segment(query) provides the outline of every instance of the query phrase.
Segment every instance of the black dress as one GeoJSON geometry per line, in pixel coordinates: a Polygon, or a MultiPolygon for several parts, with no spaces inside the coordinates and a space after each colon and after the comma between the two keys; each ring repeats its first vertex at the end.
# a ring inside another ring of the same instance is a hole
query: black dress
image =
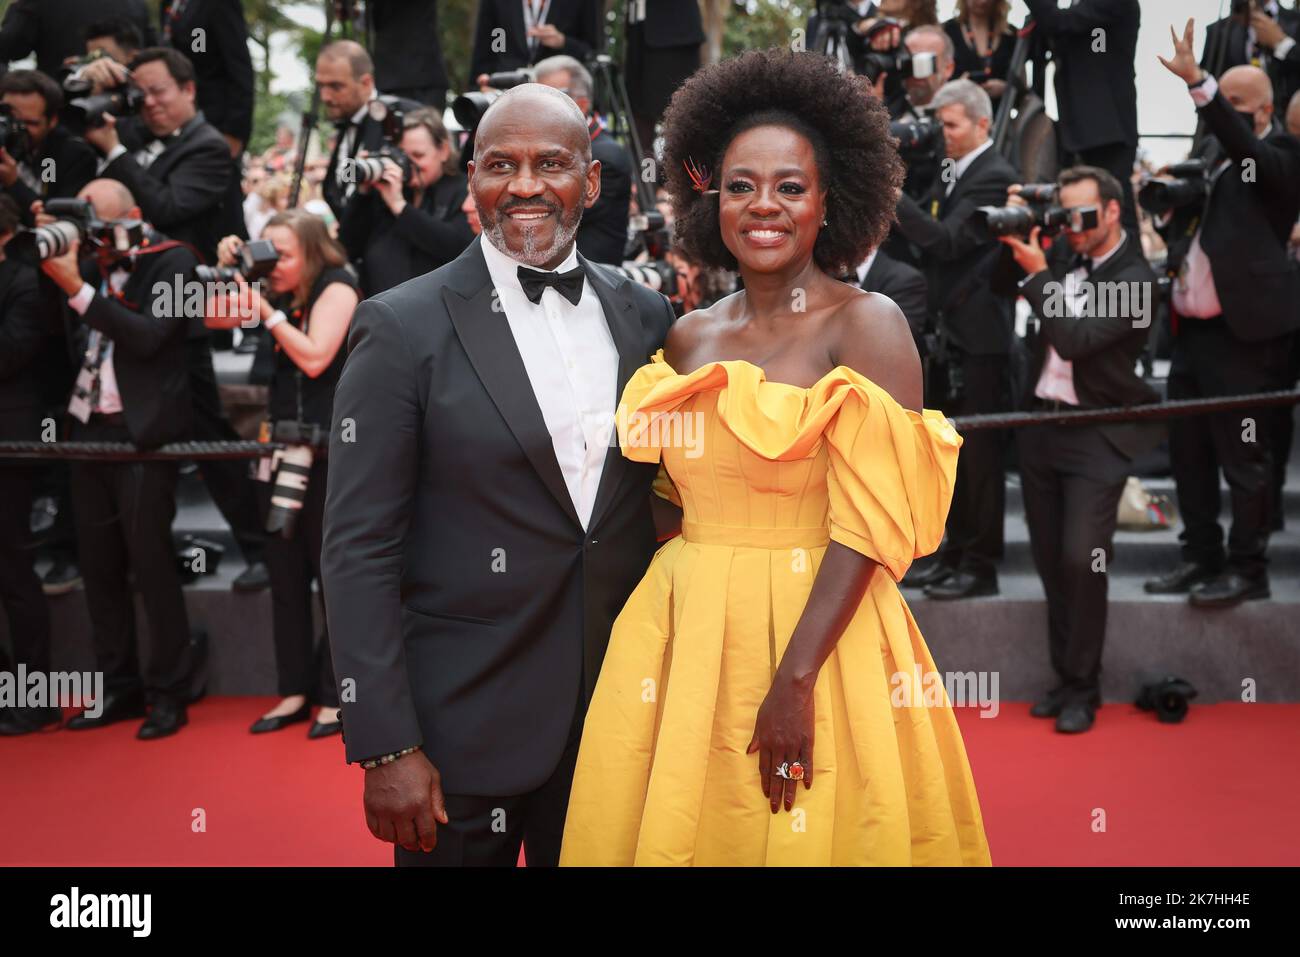
{"type": "MultiPolygon", "coordinates": [[[[989,56],[982,56],[976,48],[973,35],[969,35],[957,17],[943,23],[943,28],[953,42],[955,52],[953,77],[957,78],[967,74],[977,82],[989,79],[1007,80],[1015,45],[1016,35],[1015,28],[1009,25],[999,38],[997,45],[989,56]]],[[[994,97],[993,101],[995,106],[999,100],[994,97]]]]}

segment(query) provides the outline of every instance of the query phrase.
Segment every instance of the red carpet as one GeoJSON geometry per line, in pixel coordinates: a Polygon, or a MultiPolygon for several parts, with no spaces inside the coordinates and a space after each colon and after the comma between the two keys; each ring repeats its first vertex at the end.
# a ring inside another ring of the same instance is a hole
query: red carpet
{"type": "MultiPolygon", "coordinates": [[[[191,709],[190,725],[174,738],[138,743],[134,721],[97,731],[52,733],[0,741],[0,865],[390,865],[392,849],[370,838],[361,810],[362,771],[344,766],[340,738],[307,741],[306,726],[253,738],[245,729],[271,704],[270,699],[215,698],[191,709]],[[195,831],[196,810],[202,809],[207,830],[195,831]]],[[[1127,705],[1106,705],[1093,731],[1079,736],[1057,735],[1049,722],[1028,718],[1026,704],[1004,704],[998,718],[982,720],[974,710],[957,711],[978,785],[994,865],[1300,865],[1300,819],[1293,813],[1300,787],[1300,705],[1226,704],[1195,707],[1183,725],[1165,725],[1127,705]]]]}

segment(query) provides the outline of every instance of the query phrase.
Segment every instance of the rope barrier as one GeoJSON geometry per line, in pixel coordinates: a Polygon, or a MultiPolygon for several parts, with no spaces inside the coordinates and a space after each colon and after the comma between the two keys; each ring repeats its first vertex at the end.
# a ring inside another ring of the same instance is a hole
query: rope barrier
{"type": "MultiPolygon", "coordinates": [[[[959,432],[1017,428],[1045,424],[1079,425],[1103,422],[1158,420],[1206,413],[1300,404],[1300,390],[1282,390],[1245,395],[1169,401],[1138,406],[997,413],[954,417],[949,420],[959,432]]],[[[257,458],[284,447],[285,443],[248,441],[220,442],[178,442],[143,451],[128,443],[108,442],[38,442],[0,441],[0,459],[57,459],[99,461],[171,461],[257,458]]]]}

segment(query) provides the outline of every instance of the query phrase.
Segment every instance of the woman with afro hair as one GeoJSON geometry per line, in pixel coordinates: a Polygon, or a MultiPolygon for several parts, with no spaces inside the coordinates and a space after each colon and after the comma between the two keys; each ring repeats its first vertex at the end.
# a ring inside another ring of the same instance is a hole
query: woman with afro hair
{"type": "Polygon", "coordinates": [[[888,231],[903,174],[884,109],[859,78],[841,74],[820,54],[757,50],[702,69],[676,91],[665,115],[667,186],[673,200],[677,240],[694,260],[741,273],[744,289],[678,320],[660,351],[628,381],[616,416],[623,455],[661,466],[655,492],[683,509],[681,534],[665,542],[617,619],[586,719],[565,827],[562,865],[988,865],[990,859],[972,773],[941,677],[896,584],[914,558],[933,552],[942,536],[961,439],[939,412],[921,409],[921,367],[906,320],[891,300],[837,280],[866,257],[888,231]]]}

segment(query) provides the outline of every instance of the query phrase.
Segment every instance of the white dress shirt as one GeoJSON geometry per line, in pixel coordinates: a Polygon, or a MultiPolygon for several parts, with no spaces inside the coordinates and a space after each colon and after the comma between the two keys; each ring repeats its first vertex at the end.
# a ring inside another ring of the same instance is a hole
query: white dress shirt
{"type": "MultiPolygon", "coordinates": [[[[1047,400],[1057,400],[1072,405],[1080,405],[1074,385],[1072,371],[1072,361],[1062,359],[1049,342],[1046,347],[1044,364],[1034,392],[1035,396],[1047,400]]],[[[1087,288],[1083,281],[1089,276],[1081,266],[1066,274],[1063,281],[1064,294],[1068,302],[1071,317],[1082,314],[1087,288]]],[[[1093,259],[1092,269],[1094,273],[1123,247],[1128,237],[1126,230],[1121,230],[1121,240],[1104,255],[1093,259]]]]}
{"type": "Polygon", "coordinates": [[[856,273],[858,281],[858,285],[862,286],[869,271],[879,251],[878,248],[873,249],[866,259],[857,266],[856,273]]]}
{"type": "MultiPolygon", "coordinates": [[[[493,246],[484,235],[480,243],[496,295],[517,346],[535,396],[552,439],[555,454],[580,522],[587,529],[612,436],[617,395],[618,354],[598,297],[585,276],[581,298],[575,307],[554,288],[546,287],[536,305],[527,298],[518,280],[517,270],[522,264],[493,246]]],[[[564,262],[555,271],[564,273],[578,266],[576,244],[564,262]]]]}
{"type": "Polygon", "coordinates": [[[986,141],[955,161],[954,176],[948,183],[945,192],[945,196],[950,195],[958,181],[977,158],[993,146],[992,139],[986,141]]]}
{"type": "MultiPolygon", "coordinates": [[[[123,407],[113,362],[113,341],[109,339],[104,358],[99,368],[100,386],[98,401],[92,412],[101,414],[122,413],[123,407]]],[[[71,309],[79,315],[84,315],[95,295],[94,287],[84,282],[81,289],[67,301],[71,309]]],[[[125,270],[117,269],[110,274],[109,283],[114,292],[120,293],[129,277],[125,270]]],[[[88,341],[88,351],[97,349],[101,337],[108,339],[99,330],[91,329],[88,341]]]]}

